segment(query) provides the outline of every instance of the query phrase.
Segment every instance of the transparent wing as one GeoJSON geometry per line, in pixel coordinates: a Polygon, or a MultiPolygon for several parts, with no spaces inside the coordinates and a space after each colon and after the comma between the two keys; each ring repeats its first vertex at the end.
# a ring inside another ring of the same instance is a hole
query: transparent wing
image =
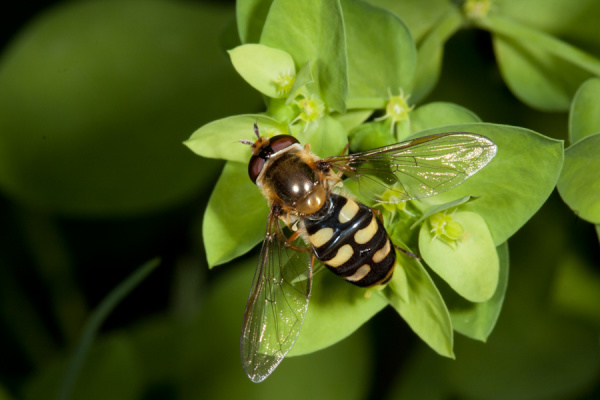
{"type": "Polygon", "coordinates": [[[244,316],[240,346],[242,365],[249,378],[255,382],[260,382],[269,376],[293,346],[299,334],[307,311],[310,294],[312,276],[311,251],[297,251],[285,246],[283,234],[277,217],[272,210],[269,215],[265,237],[244,316]]]}
{"type": "Polygon", "coordinates": [[[348,177],[358,179],[360,193],[368,198],[379,202],[398,202],[428,197],[448,190],[462,183],[486,165],[496,154],[497,148],[494,142],[487,138],[478,134],[458,132],[432,135],[358,153],[342,156],[325,158],[319,162],[321,166],[343,171],[348,177]],[[382,200],[381,195],[386,190],[392,190],[391,197],[388,201],[382,200]]]}

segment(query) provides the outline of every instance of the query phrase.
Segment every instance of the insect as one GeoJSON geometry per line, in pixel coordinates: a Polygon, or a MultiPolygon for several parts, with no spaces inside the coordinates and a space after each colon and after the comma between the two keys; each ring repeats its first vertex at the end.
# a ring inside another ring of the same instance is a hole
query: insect
{"type": "Polygon", "coordinates": [[[309,145],[303,146],[291,135],[261,137],[255,124],[256,141],[241,140],[253,147],[248,169],[250,178],[266,197],[270,207],[265,235],[244,317],[240,344],[243,369],[252,381],[260,382],[270,375],[295,343],[306,315],[311,289],[313,265],[316,258],[337,275],[357,286],[368,287],[387,283],[392,276],[396,255],[395,249],[381,221],[371,208],[336,192],[335,188],[343,176],[357,180],[362,196],[377,201],[382,201],[378,194],[391,189],[397,202],[431,196],[459,185],[486,165],[496,154],[497,146],[486,137],[472,133],[445,133],[423,137],[367,151],[321,159],[311,153],[309,145]],[[280,220],[294,232],[288,237],[284,232],[280,220]]]}

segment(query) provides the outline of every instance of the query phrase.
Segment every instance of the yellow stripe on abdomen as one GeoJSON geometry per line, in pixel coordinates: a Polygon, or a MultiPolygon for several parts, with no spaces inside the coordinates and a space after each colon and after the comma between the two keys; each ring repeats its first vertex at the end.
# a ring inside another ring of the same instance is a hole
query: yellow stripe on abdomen
{"type": "Polygon", "coordinates": [[[362,279],[371,271],[371,267],[367,264],[364,264],[356,270],[356,271],[353,275],[343,278],[345,279],[352,282],[360,281],[362,279]]]}
{"type": "Polygon", "coordinates": [[[340,223],[345,223],[351,220],[355,217],[359,210],[358,204],[354,201],[350,199],[346,199],[346,204],[342,208],[339,213],[338,219],[340,223]]]}
{"type": "Polygon", "coordinates": [[[334,233],[333,229],[328,227],[329,228],[323,228],[308,237],[310,243],[315,247],[321,247],[326,243],[332,238],[334,233]]]}
{"type": "Polygon", "coordinates": [[[348,261],[353,256],[354,252],[351,245],[347,244],[340,247],[337,252],[335,256],[331,259],[323,262],[328,265],[334,268],[338,267],[342,265],[348,261]]]}
{"type": "Polygon", "coordinates": [[[390,241],[388,238],[385,245],[373,255],[372,259],[374,263],[378,263],[382,261],[389,254],[390,250],[390,241]]]}
{"type": "Polygon", "coordinates": [[[364,244],[370,241],[377,232],[378,230],[378,225],[374,215],[372,219],[366,228],[359,230],[355,233],[354,238],[355,242],[359,244],[364,244]]]}

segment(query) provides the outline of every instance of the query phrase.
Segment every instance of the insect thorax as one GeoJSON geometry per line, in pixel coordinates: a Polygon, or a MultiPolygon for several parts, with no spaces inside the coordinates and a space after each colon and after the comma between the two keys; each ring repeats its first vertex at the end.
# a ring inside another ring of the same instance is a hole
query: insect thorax
{"type": "Polygon", "coordinates": [[[269,160],[269,164],[265,166],[265,170],[261,182],[263,190],[271,191],[274,199],[276,199],[286,211],[301,215],[310,215],[319,211],[327,201],[328,195],[326,188],[323,186],[319,172],[312,166],[308,164],[306,158],[302,156],[301,152],[295,150],[291,150],[283,153],[274,158],[269,160]]]}

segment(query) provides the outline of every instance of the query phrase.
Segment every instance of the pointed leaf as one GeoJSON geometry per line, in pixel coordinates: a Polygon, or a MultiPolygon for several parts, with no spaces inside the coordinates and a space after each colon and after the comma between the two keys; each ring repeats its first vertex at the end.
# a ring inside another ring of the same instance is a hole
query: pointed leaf
{"type": "Polygon", "coordinates": [[[494,48],[502,75],[510,89],[524,102],[532,107],[547,111],[556,111],[567,110],[576,91],[583,82],[594,74],[600,75],[600,60],[565,41],[559,39],[546,32],[529,27],[510,18],[497,15],[491,15],[474,21],[478,26],[493,33],[494,48]]]}
{"type": "Polygon", "coordinates": [[[494,49],[503,78],[510,89],[520,100],[531,107],[545,111],[567,111],[578,86],[592,75],[554,55],[538,48],[534,43],[518,42],[514,40],[497,35],[493,37],[494,49]]]}
{"type": "Polygon", "coordinates": [[[424,37],[420,42],[418,48],[418,59],[416,76],[410,91],[412,101],[418,103],[428,95],[433,89],[437,83],[441,72],[443,58],[444,46],[447,40],[455,34],[461,26],[463,19],[459,11],[453,6],[433,27],[424,37]]]}
{"type": "Polygon", "coordinates": [[[348,50],[348,58],[349,100],[365,98],[374,98],[387,99],[391,90],[396,95],[400,88],[407,88],[413,80],[416,64],[416,50],[408,29],[396,16],[385,10],[358,0],[343,0],[342,5],[348,50]]]}
{"type": "Polygon", "coordinates": [[[404,256],[399,256],[401,265],[406,275],[406,281],[408,285],[408,302],[395,291],[386,286],[382,293],[392,306],[404,319],[415,333],[434,350],[441,355],[454,358],[453,349],[453,335],[451,322],[445,303],[431,278],[418,260],[404,256]]]}
{"type": "Polygon", "coordinates": [[[236,18],[239,36],[242,43],[258,43],[261,35],[263,26],[273,0],[238,0],[236,3],[236,18]]]}

